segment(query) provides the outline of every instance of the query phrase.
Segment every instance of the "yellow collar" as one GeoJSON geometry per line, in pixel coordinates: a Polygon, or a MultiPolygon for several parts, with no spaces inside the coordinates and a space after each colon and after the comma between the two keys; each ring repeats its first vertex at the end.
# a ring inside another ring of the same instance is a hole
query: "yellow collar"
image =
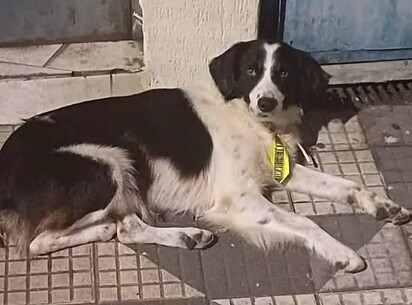
{"type": "Polygon", "coordinates": [[[269,158],[271,166],[273,179],[277,182],[281,183],[285,182],[290,175],[290,159],[286,148],[281,141],[276,134],[270,146],[269,151],[269,158]]]}

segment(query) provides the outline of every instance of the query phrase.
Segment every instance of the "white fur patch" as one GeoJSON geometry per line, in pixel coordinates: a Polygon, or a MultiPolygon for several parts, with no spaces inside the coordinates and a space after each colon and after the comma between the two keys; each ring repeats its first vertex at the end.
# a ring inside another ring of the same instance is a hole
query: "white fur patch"
{"type": "Polygon", "coordinates": [[[191,213],[198,214],[211,208],[213,202],[210,177],[207,169],[205,174],[195,178],[182,179],[179,173],[173,165],[168,160],[162,159],[148,161],[152,169],[153,180],[152,184],[149,188],[147,196],[149,207],[168,212],[183,213],[190,211],[191,213]]]}
{"type": "Polygon", "coordinates": [[[261,79],[250,93],[249,95],[250,101],[249,107],[253,114],[258,115],[262,115],[263,113],[258,106],[258,100],[263,97],[275,98],[277,100],[278,104],[274,111],[279,111],[283,106],[283,101],[285,97],[280,91],[278,87],[274,83],[271,77],[271,73],[275,58],[274,54],[279,47],[279,44],[264,44],[264,48],[266,55],[264,63],[264,70],[263,75],[261,79]]]}

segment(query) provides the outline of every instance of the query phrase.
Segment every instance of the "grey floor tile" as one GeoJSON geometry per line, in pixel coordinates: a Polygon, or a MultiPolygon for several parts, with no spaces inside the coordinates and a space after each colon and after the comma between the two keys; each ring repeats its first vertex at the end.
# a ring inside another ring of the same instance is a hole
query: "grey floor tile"
{"type": "MultiPolygon", "coordinates": [[[[254,247],[249,247],[243,251],[244,256],[246,272],[249,278],[251,295],[258,296],[267,295],[268,291],[272,291],[271,281],[274,279],[269,276],[269,273],[267,259],[263,251],[254,247]]],[[[246,248],[246,245],[242,246],[246,248]]]]}
{"type": "Polygon", "coordinates": [[[386,181],[389,195],[393,200],[408,208],[412,208],[412,155],[410,146],[386,147],[376,146],[372,148],[372,152],[375,157],[377,166],[386,181]]]}
{"type": "MultiPolygon", "coordinates": [[[[179,250],[178,252],[181,269],[181,278],[184,283],[198,291],[196,294],[199,292],[205,292],[205,287],[204,278],[201,260],[201,256],[200,251],[190,252],[192,251],[179,250]]],[[[190,296],[193,292],[186,287],[185,286],[185,292],[186,296],[190,296]]]]}
{"type": "Polygon", "coordinates": [[[201,254],[203,271],[204,273],[205,286],[207,294],[212,298],[225,298],[228,294],[228,276],[224,267],[225,261],[225,255],[222,248],[220,246],[221,242],[220,241],[213,247],[202,252],[201,254]]]}
{"type": "MultiPolygon", "coordinates": [[[[247,272],[246,265],[243,252],[247,250],[248,244],[244,250],[243,248],[241,239],[234,236],[230,234],[223,234],[221,240],[221,245],[220,243],[221,250],[224,256],[224,266],[222,263],[221,268],[224,268],[227,278],[227,292],[229,296],[237,296],[241,297],[250,295],[249,280],[247,272]]],[[[215,261],[217,263],[219,262],[216,258],[215,261]]]]}
{"type": "MultiPolygon", "coordinates": [[[[123,301],[107,302],[101,303],[99,304],[106,305],[207,305],[210,303],[204,298],[193,298],[189,299],[178,299],[156,300],[135,301],[123,301]]],[[[88,304],[83,304],[86,305],[90,305],[88,304]]]]}
{"type": "Polygon", "coordinates": [[[313,258],[311,262],[316,290],[319,291],[335,291],[356,290],[376,288],[401,287],[405,287],[412,284],[412,264],[408,247],[402,232],[402,229],[389,224],[385,226],[381,223],[377,222],[367,215],[354,215],[346,216],[343,215],[334,217],[333,216],[318,218],[318,223],[336,238],[360,253],[365,258],[369,268],[360,273],[352,275],[350,274],[335,273],[335,270],[319,259],[313,258]]]}

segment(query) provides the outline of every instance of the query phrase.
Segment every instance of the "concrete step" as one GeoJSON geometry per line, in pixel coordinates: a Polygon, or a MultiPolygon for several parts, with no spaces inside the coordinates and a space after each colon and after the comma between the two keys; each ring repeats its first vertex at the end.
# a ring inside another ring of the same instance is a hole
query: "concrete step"
{"type": "Polygon", "coordinates": [[[133,41],[85,43],[63,45],[59,45],[13,48],[0,48],[0,124],[19,124],[23,119],[39,113],[86,100],[112,96],[127,95],[137,93],[147,88],[146,75],[143,64],[143,55],[141,43],[133,41]]]}

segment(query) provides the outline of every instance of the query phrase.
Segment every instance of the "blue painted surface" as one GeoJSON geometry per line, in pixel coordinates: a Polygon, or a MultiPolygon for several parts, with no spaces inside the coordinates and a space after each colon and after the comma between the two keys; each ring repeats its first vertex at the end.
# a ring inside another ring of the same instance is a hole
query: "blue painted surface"
{"type": "Polygon", "coordinates": [[[412,59],[412,0],[287,0],[283,40],[298,48],[309,51],[324,63],[370,61],[379,60],[412,59]]]}
{"type": "Polygon", "coordinates": [[[130,0],[0,0],[0,46],[8,45],[31,44],[38,44],[87,41],[120,40],[131,38],[131,5],[130,0]]]}
{"type": "Polygon", "coordinates": [[[371,50],[361,51],[363,50],[355,51],[336,51],[324,52],[320,51],[316,52],[310,52],[313,57],[323,64],[346,63],[354,63],[365,62],[380,61],[401,60],[405,60],[412,59],[412,49],[407,49],[403,50],[371,50]]]}

